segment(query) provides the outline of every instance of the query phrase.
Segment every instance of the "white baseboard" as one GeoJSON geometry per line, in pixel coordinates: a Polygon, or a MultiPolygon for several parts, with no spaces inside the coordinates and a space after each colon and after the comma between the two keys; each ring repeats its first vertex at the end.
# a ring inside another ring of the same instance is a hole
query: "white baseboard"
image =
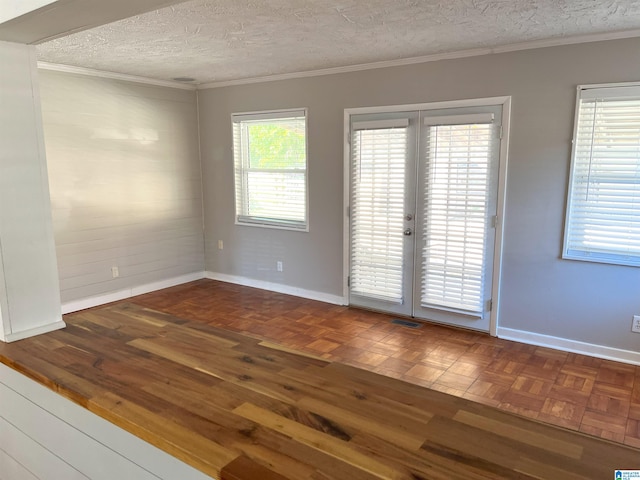
{"type": "MultiPolygon", "coordinates": [[[[344,297],[251,278],[208,271],[193,273],[106,294],[66,303],[62,305],[62,313],[64,314],[93,307],[204,278],[251,287],[323,302],[338,305],[348,305],[344,297]]],[[[640,366],[640,352],[626,350],[520,330],[501,327],[497,328],[497,338],[508,340],[606,359],[640,366]]],[[[62,328],[66,325],[62,321],[57,323],[23,332],[7,335],[3,340],[8,342],[22,339],[30,336],[62,328]]]]}
{"type": "Polygon", "coordinates": [[[636,365],[640,365],[640,352],[625,350],[562,338],[531,332],[501,327],[498,327],[497,336],[502,339],[511,340],[527,344],[551,348],[568,352],[581,354],[599,358],[621,362],[636,365]]]}
{"type": "Polygon", "coordinates": [[[20,340],[34,336],[43,334],[51,332],[60,329],[64,328],[66,325],[64,321],[61,320],[39,327],[29,329],[17,332],[13,332],[8,334],[0,335],[0,340],[8,343],[11,342],[20,340]]]}
{"type": "Polygon", "coordinates": [[[336,305],[346,305],[346,301],[342,296],[336,295],[294,287],[287,285],[249,278],[240,276],[224,274],[210,271],[205,271],[205,278],[261,289],[308,299],[315,300],[336,305]]]}
{"type": "Polygon", "coordinates": [[[275,283],[252,279],[245,277],[230,275],[206,271],[208,272],[196,272],[160,281],[137,286],[113,292],[64,303],[62,307],[62,313],[65,314],[129,298],[138,295],[205,278],[262,289],[338,305],[345,305],[344,297],[289,286],[275,283]]]}
{"type": "Polygon", "coordinates": [[[62,304],[62,313],[65,314],[97,306],[143,294],[162,289],[205,278],[205,273],[200,271],[164,280],[136,286],[106,294],[86,298],[62,304]]]}

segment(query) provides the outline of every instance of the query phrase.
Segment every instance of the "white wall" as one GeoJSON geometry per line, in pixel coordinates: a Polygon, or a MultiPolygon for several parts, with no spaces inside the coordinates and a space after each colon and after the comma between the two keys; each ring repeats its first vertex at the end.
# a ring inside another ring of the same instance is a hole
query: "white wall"
{"type": "Polygon", "coordinates": [[[31,380],[0,363],[0,459],[0,480],[111,480],[115,479],[132,480],[203,480],[211,478],[197,470],[31,380]]]}
{"type": "Polygon", "coordinates": [[[4,42],[0,42],[0,265],[0,339],[11,341],[36,333],[63,327],[61,312],[47,179],[47,172],[44,148],[35,55],[34,47],[4,42]]]}
{"type": "Polygon", "coordinates": [[[55,2],[59,0],[4,0],[0,14],[0,23],[2,23],[25,14],[32,11],[55,2]]]}
{"type": "Polygon", "coordinates": [[[205,208],[206,269],[219,274],[281,284],[337,296],[343,293],[343,114],[344,108],[418,103],[512,95],[512,110],[501,301],[498,307],[502,329],[535,334],[527,340],[538,341],[545,335],[588,344],[579,347],[588,350],[595,345],[624,350],[640,359],[640,335],[630,332],[632,314],[640,314],[640,268],[561,260],[561,251],[576,91],[578,84],[640,81],[640,38],[539,49],[309,78],[210,89],[199,92],[205,208]],[[288,108],[308,107],[310,231],[306,233],[271,230],[234,225],[231,113],[288,108]],[[283,260],[284,272],[276,272],[276,260],[283,260]],[[224,240],[225,250],[217,250],[217,240],[224,240]]]}
{"type": "Polygon", "coordinates": [[[153,86],[72,74],[40,70],[41,94],[55,240],[59,269],[62,301],[65,305],[92,297],[108,295],[125,296],[122,292],[136,293],[134,288],[203,271],[202,199],[198,136],[196,95],[194,91],[153,86]],[[115,265],[119,271],[119,277],[113,278],[112,269],[115,265]]]}

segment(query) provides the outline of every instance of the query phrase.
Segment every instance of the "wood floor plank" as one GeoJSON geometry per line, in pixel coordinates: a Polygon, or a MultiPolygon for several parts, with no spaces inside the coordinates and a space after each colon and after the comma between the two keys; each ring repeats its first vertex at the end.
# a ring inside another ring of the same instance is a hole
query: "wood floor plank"
{"type": "Polygon", "coordinates": [[[472,413],[467,411],[461,410],[453,418],[453,420],[493,433],[518,442],[544,449],[563,455],[569,458],[581,459],[584,451],[582,446],[559,440],[555,435],[553,436],[533,432],[529,429],[521,428],[508,423],[494,420],[485,416],[472,413]]]}
{"type": "Polygon", "coordinates": [[[531,480],[537,477],[532,477],[523,473],[516,472],[509,468],[504,467],[478,457],[471,452],[465,452],[458,449],[445,447],[439,444],[428,441],[424,443],[419,453],[409,451],[370,436],[357,436],[353,438],[354,443],[365,448],[374,455],[378,455],[393,459],[397,463],[404,465],[412,472],[412,477],[428,480],[489,480],[508,479],[531,480]]]}
{"type": "Polygon", "coordinates": [[[300,442],[293,438],[267,428],[257,427],[251,432],[251,451],[246,451],[246,445],[241,448],[252,458],[262,458],[259,452],[253,451],[257,443],[261,449],[264,444],[268,450],[279,453],[291,459],[297,459],[311,471],[305,472],[297,471],[280,461],[270,463],[272,469],[279,472],[289,479],[307,479],[324,478],[335,479],[344,478],[350,480],[375,480],[379,478],[359,468],[348,464],[326,452],[300,442]]]}
{"type": "Polygon", "coordinates": [[[201,436],[199,433],[181,426],[158,415],[153,415],[147,410],[112,393],[107,393],[90,401],[90,409],[104,418],[126,429],[137,436],[161,448],[177,458],[186,462],[206,473],[215,477],[219,476],[221,468],[237,458],[238,454],[216,442],[201,436]]]}
{"type": "Polygon", "coordinates": [[[348,446],[346,442],[320,433],[316,430],[287,419],[249,403],[245,403],[234,410],[235,413],[264,426],[288,435],[309,446],[321,450],[346,463],[357,467],[383,480],[388,480],[400,478],[399,473],[393,468],[348,446]]]}
{"type": "MultiPolygon", "coordinates": [[[[520,473],[528,472],[527,474],[533,475],[533,478],[546,479],[555,479],[580,480],[585,478],[585,476],[579,472],[575,472],[546,463],[533,460],[529,458],[524,458],[520,460],[514,470],[520,473]]],[[[611,470],[608,476],[603,476],[598,478],[613,478],[614,470],[611,470]]],[[[590,478],[596,478],[595,476],[590,478]]]]}
{"type": "Polygon", "coordinates": [[[306,397],[297,402],[297,405],[302,408],[342,425],[347,425],[359,431],[385,439],[391,443],[412,451],[418,451],[426,439],[426,436],[420,435],[403,428],[394,422],[389,422],[389,418],[382,417],[372,418],[359,412],[350,411],[317,399],[306,397]]]}
{"type": "Polygon", "coordinates": [[[329,405],[337,405],[355,415],[362,415],[379,419],[385,419],[385,421],[416,435],[420,435],[423,428],[433,416],[432,410],[416,407],[411,402],[411,398],[407,398],[407,404],[386,398],[384,393],[380,394],[373,390],[364,390],[344,379],[338,382],[330,382],[319,373],[311,376],[307,368],[295,375],[290,370],[286,370],[281,373],[289,379],[297,377],[301,383],[306,384],[308,388],[297,386],[296,388],[310,398],[315,398],[329,405]]]}
{"type": "Polygon", "coordinates": [[[297,480],[401,480],[594,479],[610,478],[614,469],[640,467],[640,450],[507,413],[492,407],[306,353],[298,356],[293,348],[210,324],[211,312],[221,310],[222,320],[239,329],[267,325],[312,344],[314,336],[348,321],[359,340],[346,340],[346,334],[332,335],[312,348],[334,348],[326,342],[353,344],[340,351],[355,351],[361,361],[376,362],[378,357],[361,355],[366,350],[378,356],[393,351],[401,355],[383,363],[398,375],[412,365],[450,365],[450,373],[437,388],[459,392],[473,375],[478,376],[465,393],[485,399],[499,391],[522,395],[533,405],[544,391],[556,402],[582,401],[581,408],[587,408],[581,428],[618,430],[632,444],[636,429],[622,414],[627,410],[637,424],[637,369],[608,362],[595,362],[530,346],[505,346],[494,339],[468,333],[459,335],[440,327],[432,331],[441,344],[418,351],[423,341],[418,332],[405,333],[388,324],[369,323],[370,313],[349,314],[343,307],[327,306],[325,318],[318,303],[267,293],[252,293],[240,286],[213,288],[218,282],[196,282],[175,290],[176,295],[157,293],[65,316],[68,328],[11,344],[0,344],[0,361],[211,476],[218,479],[227,466],[233,480],[253,480],[258,471],[262,478],[297,480]],[[163,311],[153,310],[152,303],[163,305],[163,311]],[[533,361],[528,369],[520,362],[533,361]]]}
{"type": "Polygon", "coordinates": [[[221,472],[221,480],[242,480],[251,479],[272,480],[286,480],[285,477],[278,474],[254,461],[244,456],[240,456],[224,467],[221,472]]]}

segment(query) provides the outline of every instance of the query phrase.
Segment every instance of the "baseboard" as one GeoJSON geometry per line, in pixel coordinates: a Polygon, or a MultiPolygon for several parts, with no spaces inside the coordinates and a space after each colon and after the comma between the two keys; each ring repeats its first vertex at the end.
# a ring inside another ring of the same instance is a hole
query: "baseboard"
{"type": "Polygon", "coordinates": [[[20,331],[2,335],[0,339],[1,340],[7,343],[20,340],[34,336],[43,334],[51,332],[60,329],[64,328],[66,325],[64,321],[60,320],[43,326],[20,331]]]}
{"type": "Polygon", "coordinates": [[[346,305],[345,299],[341,296],[294,287],[287,285],[239,276],[206,271],[205,278],[261,289],[308,299],[320,301],[336,305],[346,305]]]}
{"type": "Polygon", "coordinates": [[[104,294],[64,303],[62,307],[62,313],[65,314],[129,298],[135,296],[205,278],[252,287],[324,302],[339,305],[345,305],[344,297],[289,286],[275,283],[252,279],[245,277],[230,275],[206,271],[208,272],[196,272],[160,281],[154,282],[104,294]]]}
{"type": "MultiPolygon", "coordinates": [[[[346,301],[342,296],[329,294],[251,278],[208,271],[197,272],[110,293],[70,302],[61,305],[63,314],[97,306],[204,278],[256,288],[337,305],[347,305],[346,301]]],[[[626,350],[520,330],[502,327],[498,327],[497,332],[498,338],[575,353],[636,365],[640,365],[640,352],[626,350]]],[[[0,339],[9,342],[62,328],[66,325],[62,321],[47,326],[7,335],[3,339],[0,331],[0,339]]]]}
{"type": "Polygon", "coordinates": [[[65,303],[62,306],[62,313],[65,314],[101,305],[162,289],[205,278],[205,273],[201,271],[196,272],[142,285],[135,286],[125,289],[101,295],[86,298],[65,303]]]}
{"type": "Polygon", "coordinates": [[[636,365],[640,365],[640,352],[631,351],[593,344],[531,332],[501,327],[498,327],[497,336],[502,339],[510,340],[533,345],[551,348],[568,352],[581,354],[599,358],[621,362],[636,365]]]}

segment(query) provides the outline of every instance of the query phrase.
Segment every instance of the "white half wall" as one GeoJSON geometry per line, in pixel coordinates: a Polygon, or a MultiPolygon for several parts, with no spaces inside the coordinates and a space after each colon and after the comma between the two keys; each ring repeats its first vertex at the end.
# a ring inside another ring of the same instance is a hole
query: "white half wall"
{"type": "Polygon", "coordinates": [[[0,363],[0,468],[0,479],[5,480],[111,480],[115,479],[132,480],[203,480],[212,478],[181,461],[57,394],[0,363]]]}

